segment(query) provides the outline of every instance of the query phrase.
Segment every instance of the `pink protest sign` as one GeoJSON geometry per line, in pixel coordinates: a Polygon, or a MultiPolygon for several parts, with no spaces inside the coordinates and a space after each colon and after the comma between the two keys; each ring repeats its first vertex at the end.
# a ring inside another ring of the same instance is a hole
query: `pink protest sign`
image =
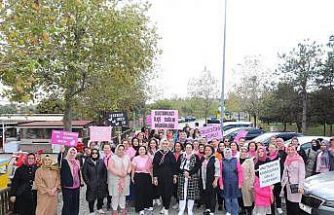
{"type": "Polygon", "coordinates": [[[147,115],[149,116],[146,116],[146,121],[145,119],[146,125],[151,125],[152,121],[152,119],[151,115],[147,115]]]}
{"type": "Polygon", "coordinates": [[[240,130],[237,134],[234,139],[234,142],[240,142],[238,141],[242,138],[245,138],[248,132],[249,131],[244,130],[240,130]]]}
{"type": "Polygon", "coordinates": [[[213,138],[222,139],[223,137],[222,131],[221,129],[221,125],[219,124],[214,124],[204,127],[200,128],[200,133],[202,137],[207,137],[205,138],[209,141],[213,139],[213,138]]]}
{"type": "Polygon", "coordinates": [[[111,141],[112,126],[91,126],[90,129],[90,140],[93,141],[111,141]]]}
{"type": "Polygon", "coordinates": [[[176,110],[152,110],[151,115],[151,128],[154,129],[170,129],[174,130],[178,129],[178,111],[176,110]]]}
{"type": "Polygon", "coordinates": [[[78,135],[80,135],[76,132],[70,132],[58,130],[52,130],[52,134],[51,143],[53,144],[60,145],[64,145],[73,147],[77,145],[78,141],[78,135]]]}

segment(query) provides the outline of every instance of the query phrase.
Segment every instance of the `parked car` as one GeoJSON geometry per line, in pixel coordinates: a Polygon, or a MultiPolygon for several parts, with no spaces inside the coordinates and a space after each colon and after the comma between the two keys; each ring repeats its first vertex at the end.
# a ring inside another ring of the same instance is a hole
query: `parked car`
{"type": "Polygon", "coordinates": [[[196,121],[196,118],[193,116],[186,116],[185,118],[185,122],[189,122],[196,121]]]}
{"type": "Polygon", "coordinates": [[[218,119],[218,118],[214,116],[210,116],[209,118],[208,116],[207,123],[208,124],[220,124],[220,119],[218,119]]]}
{"type": "Polygon", "coordinates": [[[185,118],[184,117],[180,117],[178,120],[178,123],[184,123],[185,122],[185,118]]]}
{"type": "Polygon", "coordinates": [[[223,123],[223,127],[222,130],[225,131],[226,131],[232,128],[241,127],[252,127],[253,123],[251,122],[247,122],[239,121],[237,122],[229,122],[223,123]]]}
{"type": "Polygon", "coordinates": [[[224,137],[230,139],[232,141],[233,141],[235,137],[240,131],[245,130],[247,131],[247,133],[245,137],[245,140],[250,140],[264,133],[265,132],[261,129],[252,127],[236,127],[238,128],[233,128],[226,131],[223,135],[224,137]]]}
{"type": "Polygon", "coordinates": [[[304,185],[304,193],[302,197],[301,203],[299,205],[300,209],[307,214],[326,215],[334,215],[334,171],[331,172],[323,173],[316,175],[310,177],[305,180],[304,185]]]}
{"type": "MultiPolygon", "coordinates": [[[[299,136],[301,137],[297,137],[299,144],[304,150],[308,149],[312,147],[312,140],[317,139],[321,139],[329,141],[330,139],[330,137],[322,136],[299,136]]],[[[286,146],[291,143],[291,139],[290,139],[286,141],[285,140],[285,144],[286,146]]]]}
{"type": "Polygon", "coordinates": [[[294,137],[298,137],[302,136],[302,134],[295,132],[267,132],[251,140],[252,141],[258,142],[262,142],[264,145],[268,145],[270,141],[270,138],[276,136],[274,137],[281,138],[285,141],[293,138],[294,137]]]}

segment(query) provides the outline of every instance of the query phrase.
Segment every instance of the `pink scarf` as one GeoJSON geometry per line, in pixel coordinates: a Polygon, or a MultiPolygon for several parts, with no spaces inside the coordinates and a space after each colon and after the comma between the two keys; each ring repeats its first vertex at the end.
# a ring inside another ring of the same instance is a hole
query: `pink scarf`
{"type": "Polygon", "coordinates": [[[249,151],[248,153],[250,158],[251,157],[253,158],[257,156],[256,153],[255,149],[254,151],[249,151]]]}
{"type": "Polygon", "coordinates": [[[277,158],[278,154],[278,153],[277,149],[274,153],[269,153],[269,158],[271,161],[277,158]]]}
{"type": "Polygon", "coordinates": [[[303,163],[303,160],[301,156],[296,152],[295,153],[295,154],[291,156],[292,155],[288,155],[285,161],[285,165],[290,166],[292,162],[297,161],[302,161],[303,163]]]}

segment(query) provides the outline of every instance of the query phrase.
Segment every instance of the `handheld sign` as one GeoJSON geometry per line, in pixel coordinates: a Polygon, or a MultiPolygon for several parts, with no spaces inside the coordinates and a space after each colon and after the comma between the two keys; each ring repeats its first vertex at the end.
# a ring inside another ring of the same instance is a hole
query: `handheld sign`
{"type": "Polygon", "coordinates": [[[175,130],[178,129],[178,111],[176,110],[152,110],[151,115],[151,129],[171,129],[175,130]]]}
{"type": "Polygon", "coordinates": [[[259,166],[259,173],[260,185],[261,189],[263,187],[270,186],[274,184],[278,183],[281,181],[280,172],[280,164],[279,160],[277,160],[259,166]]]}
{"type": "Polygon", "coordinates": [[[111,141],[112,127],[108,126],[91,126],[90,129],[90,140],[93,141],[111,141]]]}
{"type": "Polygon", "coordinates": [[[63,145],[67,146],[74,147],[77,145],[78,141],[78,135],[80,135],[76,132],[71,132],[56,130],[52,130],[52,135],[51,142],[52,144],[63,145]]]}
{"type": "Polygon", "coordinates": [[[107,113],[105,117],[106,117],[106,122],[105,124],[109,126],[124,126],[128,125],[128,120],[127,113],[125,112],[109,112],[111,113],[107,113]]]}
{"type": "Polygon", "coordinates": [[[205,138],[209,141],[213,139],[213,138],[222,139],[223,137],[222,133],[221,126],[220,124],[214,124],[212,125],[211,125],[200,128],[200,133],[202,137],[207,137],[205,138]]]}

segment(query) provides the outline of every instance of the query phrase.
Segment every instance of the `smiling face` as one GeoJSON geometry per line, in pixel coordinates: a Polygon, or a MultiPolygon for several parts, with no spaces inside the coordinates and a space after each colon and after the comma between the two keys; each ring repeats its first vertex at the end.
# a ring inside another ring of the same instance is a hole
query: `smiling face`
{"type": "Polygon", "coordinates": [[[93,150],[91,154],[91,155],[93,159],[97,159],[98,157],[98,151],[97,150],[93,150]]]}
{"type": "Polygon", "coordinates": [[[27,157],[27,161],[28,165],[33,165],[35,162],[35,156],[34,155],[30,155],[27,157]]]}
{"type": "Polygon", "coordinates": [[[272,154],[276,152],[277,150],[275,145],[271,144],[269,146],[269,153],[272,154]]]}
{"type": "Polygon", "coordinates": [[[289,156],[294,156],[296,154],[296,150],[295,146],[291,145],[289,145],[287,149],[287,152],[289,156]]]}
{"type": "Polygon", "coordinates": [[[122,146],[119,146],[117,149],[116,154],[120,157],[124,156],[124,152],[125,148],[122,144],[122,146]]]}
{"type": "Polygon", "coordinates": [[[253,142],[249,144],[249,151],[254,151],[252,152],[256,151],[256,146],[254,142],[253,142]]]}
{"type": "Polygon", "coordinates": [[[47,166],[51,166],[52,162],[51,158],[50,157],[46,157],[42,160],[44,165],[47,166]]]}
{"type": "Polygon", "coordinates": [[[265,150],[262,148],[258,150],[258,156],[259,158],[263,158],[265,155],[265,150]]]}
{"type": "Polygon", "coordinates": [[[185,150],[187,154],[191,154],[193,150],[192,146],[189,144],[187,144],[185,148],[185,150]]]}
{"type": "Polygon", "coordinates": [[[181,152],[182,148],[180,143],[175,143],[175,149],[174,147],[175,152],[181,152]]]}
{"type": "Polygon", "coordinates": [[[205,156],[208,157],[212,155],[213,153],[212,148],[208,146],[206,146],[204,152],[205,152],[205,156]]]}
{"type": "Polygon", "coordinates": [[[144,147],[140,147],[138,151],[139,155],[142,156],[146,154],[146,148],[144,147]]]}
{"type": "Polygon", "coordinates": [[[108,155],[111,154],[111,146],[108,144],[104,145],[103,148],[104,154],[108,155]]]}
{"type": "Polygon", "coordinates": [[[162,141],[161,144],[161,149],[165,151],[168,150],[169,143],[167,142],[169,141],[164,140],[166,141],[162,141]]]}
{"type": "Polygon", "coordinates": [[[220,143],[218,147],[219,147],[219,151],[222,152],[224,151],[225,147],[224,143],[220,143]]]}
{"type": "Polygon", "coordinates": [[[236,143],[232,142],[230,146],[231,150],[233,151],[237,151],[238,148],[236,143]]]}

